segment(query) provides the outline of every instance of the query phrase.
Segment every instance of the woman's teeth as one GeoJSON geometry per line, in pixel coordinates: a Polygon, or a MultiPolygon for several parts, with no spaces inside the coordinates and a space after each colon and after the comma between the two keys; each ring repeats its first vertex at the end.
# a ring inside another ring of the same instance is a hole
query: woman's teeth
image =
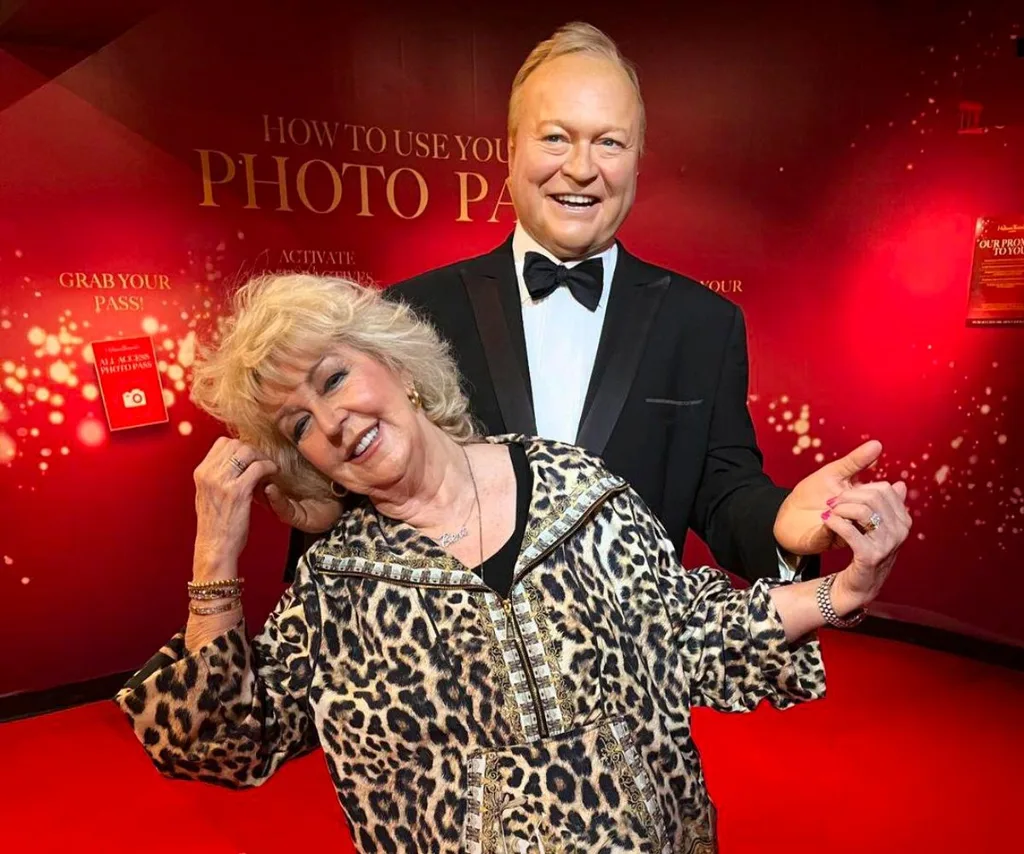
{"type": "Polygon", "coordinates": [[[379,425],[374,427],[365,434],[356,447],[353,453],[353,458],[358,457],[368,449],[379,433],[379,425]]]}

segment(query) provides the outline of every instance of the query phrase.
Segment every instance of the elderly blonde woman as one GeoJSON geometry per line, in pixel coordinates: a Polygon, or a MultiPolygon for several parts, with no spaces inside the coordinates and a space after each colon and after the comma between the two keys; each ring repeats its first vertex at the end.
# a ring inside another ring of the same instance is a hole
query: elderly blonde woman
{"type": "Polygon", "coordinates": [[[256,280],[240,290],[222,339],[196,369],[193,397],[237,436],[218,440],[195,472],[198,524],[188,624],[117,696],[141,741],[164,774],[237,786],[259,785],[288,759],[321,745],[355,842],[361,851],[475,852],[630,851],[714,851],[714,814],[690,732],[691,706],[750,711],[763,699],[780,708],[823,695],[824,673],[813,631],[829,621],[843,626],[875,597],[911,524],[903,505],[904,487],[873,484],[840,496],[826,523],[852,547],[853,559],[845,571],[811,582],[733,590],[723,574],[707,567],[684,572],[661,526],[627,485],[575,447],[522,436],[476,438],[453,364],[433,330],[405,308],[344,280],[287,275],[256,280]],[[349,492],[348,509],[327,537],[305,554],[295,580],[254,640],[241,619],[238,559],[245,543],[253,492],[267,484],[297,498],[349,492]]]}

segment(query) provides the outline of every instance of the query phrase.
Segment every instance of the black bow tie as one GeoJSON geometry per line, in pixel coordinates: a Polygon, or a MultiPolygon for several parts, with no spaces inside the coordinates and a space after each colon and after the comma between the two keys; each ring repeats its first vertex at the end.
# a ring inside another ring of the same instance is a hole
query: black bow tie
{"type": "Polygon", "coordinates": [[[526,252],[523,275],[527,289],[532,299],[541,299],[549,295],[562,285],[567,286],[575,299],[592,313],[599,305],[603,289],[603,263],[601,258],[593,258],[578,264],[571,268],[556,263],[540,253],[526,252]]]}

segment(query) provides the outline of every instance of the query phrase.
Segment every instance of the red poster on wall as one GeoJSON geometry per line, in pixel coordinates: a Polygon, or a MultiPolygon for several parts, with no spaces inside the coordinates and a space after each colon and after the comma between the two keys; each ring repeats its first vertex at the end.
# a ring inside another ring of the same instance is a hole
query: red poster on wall
{"type": "Polygon", "coordinates": [[[980,218],[977,223],[967,319],[968,325],[1024,325],[1024,214],[1020,215],[980,218]]]}
{"type": "Polygon", "coordinates": [[[134,338],[122,338],[92,343],[92,349],[102,398],[109,426],[112,431],[168,422],[168,418],[152,339],[146,335],[134,338]]]}

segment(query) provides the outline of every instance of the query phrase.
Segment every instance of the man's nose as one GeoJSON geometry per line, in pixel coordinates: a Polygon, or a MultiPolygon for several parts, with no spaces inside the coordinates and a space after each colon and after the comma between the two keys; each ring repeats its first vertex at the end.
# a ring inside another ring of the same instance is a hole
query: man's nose
{"type": "Polygon", "coordinates": [[[578,184],[587,184],[596,177],[597,172],[590,144],[586,142],[579,142],[574,144],[571,152],[563,163],[562,172],[568,177],[578,184]]]}

